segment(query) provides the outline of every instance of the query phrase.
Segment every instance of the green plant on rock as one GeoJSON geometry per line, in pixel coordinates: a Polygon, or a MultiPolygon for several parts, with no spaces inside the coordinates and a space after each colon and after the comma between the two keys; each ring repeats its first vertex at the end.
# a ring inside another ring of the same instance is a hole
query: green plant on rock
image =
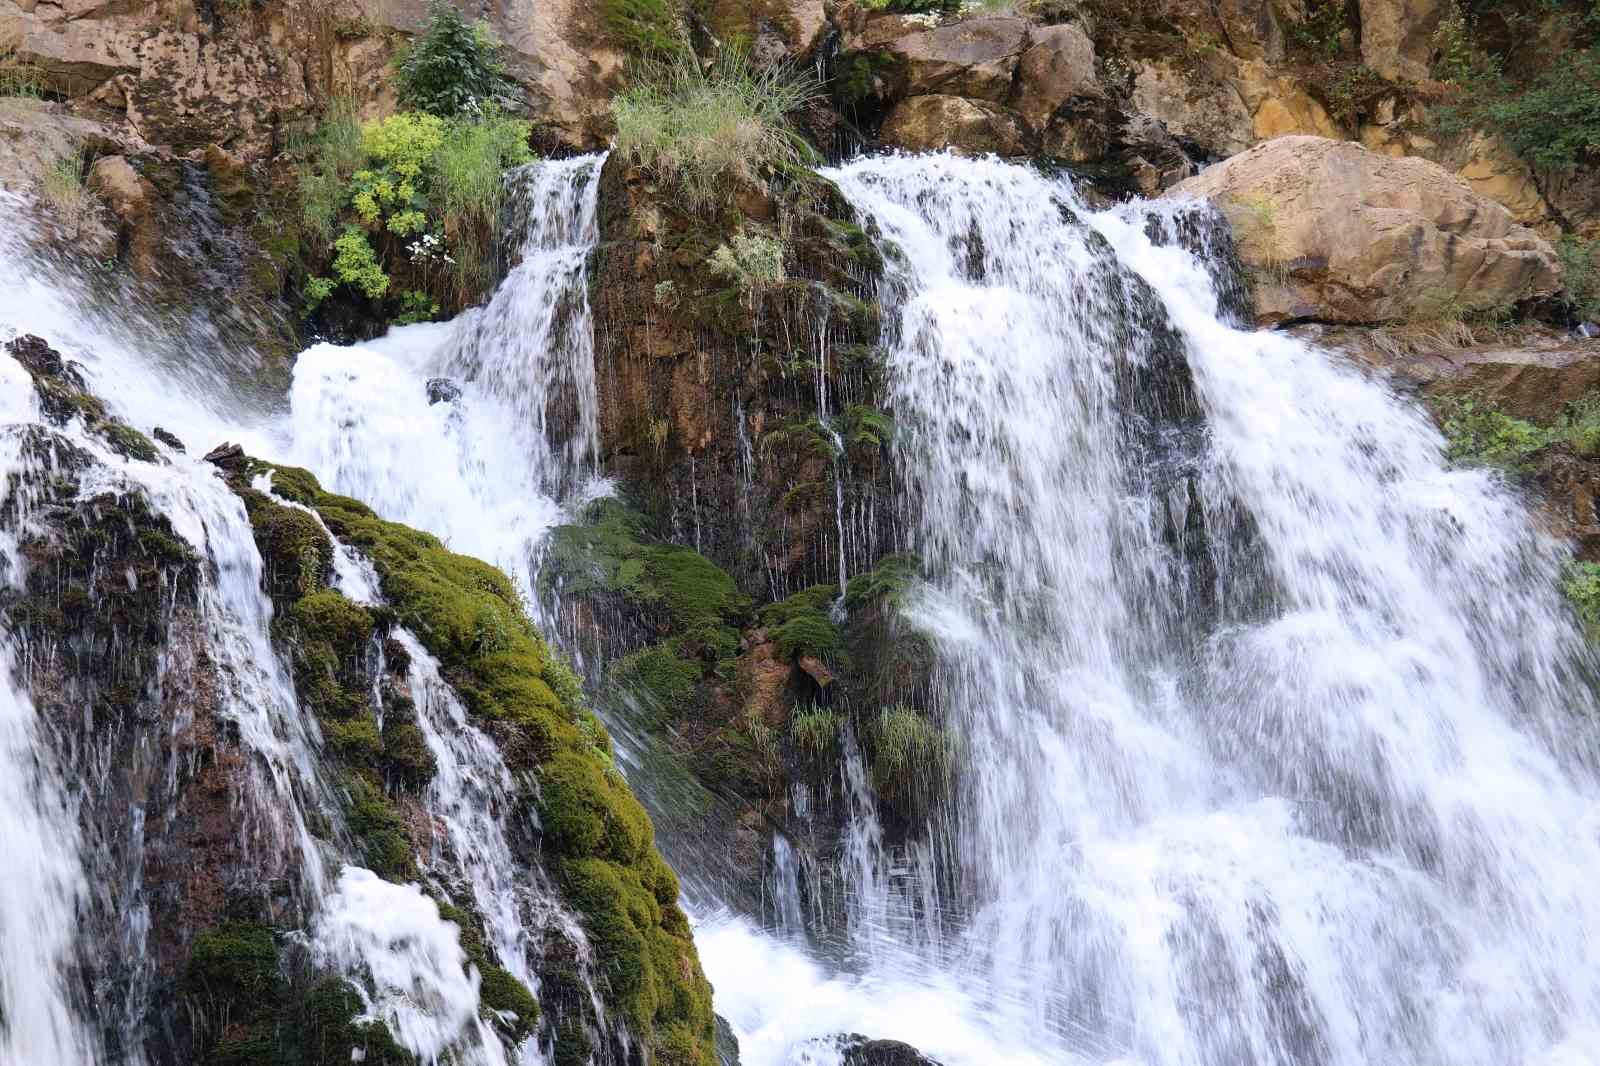
{"type": "Polygon", "coordinates": [[[380,299],[389,290],[390,278],[379,263],[375,252],[365,234],[358,228],[350,225],[334,243],[336,254],[332,266],[336,282],[350,286],[372,299],[380,299]]]}
{"type": "Polygon", "coordinates": [[[903,705],[882,708],[876,719],[870,723],[870,739],[872,771],[875,783],[887,796],[903,795],[919,781],[942,779],[949,773],[953,758],[953,746],[947,734],[917,710],[903,705]]]}
{"type": "Polygon", "coordinates": [[[796,593],[784,600],[761,609],[761,620],[784,658],[792,660],[805,655],[824,657],[834,654],[842,647],[842,636],[831,616],[832,606],[839,596],[838,586],[817,585],[796,593]]]}
{"type": "Polygon", "coordinates": [[[676,185],[690,209],[704,211],[728,200],[740,183],[760,180],[764,173],[812,161],[816,154],[790,122],[789,116],[817,96],[815,80],[783,65],[756,70],[743,48],[729,44],[706,65],[686,49],[670,57],[642,62],[635,72],[633,84],[613,100],[617,150],[663,180],[676,185]]]}
{"type": "Polygon", "coordinates": [[[627,53],[640,57],[665,57],[687,48],[679,5],[673,0],[601,0],[600,8],[602,22],[606,29],[627,53]]]}
{"type": "Polygon", "coordinates": [[[854,576],[846,583],[845,606],[852,613],[883,598],[896,605],[904,595],[921,577],[921,560],[913,553],[895,553],[881,557],[873,570],[854,576]]]}
{"type": "Polygon", "coordinates": [[[428,27],[401,56],[397,65],[397,84],[402,105],[445,118],[480,112],[508,90],[510,85],[494,39],[484,23],[468,24],[448,0],[430,0],[428,27]]]}
{"type": "Polygon", "coordinates": [[[1562,584],[1562,591],[1584,625],[1586,632],[1593,636],[1600,633],[1600,564],[1589,562],[1576,562],[1570,566],[1562,584]]]}
{"type": "Polygon", "coordinates": [[[1550,443],[1552,434],[1529,422],[1506,415],[1477,395],[1448,398],[1440,403],[1441,426],[1447,441],[1446,457],[1452,461],[1470,465],[1487,465],[1513,470],[1522,469],[1534,452],[1550,443]]]}
{"type": "Polygon", "coordinates": [[[1466,15],[1458,13],[1443,22],[1436,36],[1435,76],[1453,87],[1455,96],[1432,110],[1434,122],[1441,133],[1454,137],[1478,128],[1498,135],[1535,168],[1545,171],[1566,170],[1600,149],[1600,51],[1589,45],[1556,50],[1538,69],[1509,71],[1500,57],[1483,49],[1474,38],[1474,24],[1466,15]]]}
{"type": "MultiPolygon", "coordinates": [[[[237,485],[273,468],[276,493],[315,510],[335,536],[361,550],[374,565],[395,620],[412,631],[436,658],[475,720],[489,722],[512,770],[528,775],[542,833],[541,848],[590,936],[608,1000],[659,1061],[712,1066],[714,1037],[710,990],[697,961],[687,919],[676,903],[678,884],[656,850],[649,816],[610,764],[606,731],[582,700],[572,671],[553,655],[529,621],[515,587],[501,571],[476,559],[455,554],[431,535],[384,520],[358,501],[324,492],[308,472],[247,461],[231,474],[237,485]]],[[[402,822],[375,781],[363,773],[347,775],[351,832],[365,843],[368,856],[394,874],[410,860],[402,822]]],[[[682,587],[673,575],[657,575],[662,601],[681,611],[680,595],[700,596],[706,589],[682,587]]]]}
{"type": "Polygon", "coordinates": [[[837,744],[841,718],[833,709],[812,704],[795,710],[790,719],[789,732],[796,745],[814,757],[820,757],[834,750],[837,744]]]}
{"type": "Polygon", "coordinates": [[[1319,58],[1328,59],[1337,57],[1342,49],[1342,36],[1348,23],[1347,0],[1308,0],[1304,17],[1285,26],[1285,35],[1290,43],[1319,58]]]}
{"type": "Polygon", "coordinates": [[[1591,320],[1600,318],[1600,266],[1596,260],[1600,253],[1600,241],[1586,240],[1568,233],[1559,240],[1557,248],[1563,266],[1564,302],[1574,316],[1591,320]]]}

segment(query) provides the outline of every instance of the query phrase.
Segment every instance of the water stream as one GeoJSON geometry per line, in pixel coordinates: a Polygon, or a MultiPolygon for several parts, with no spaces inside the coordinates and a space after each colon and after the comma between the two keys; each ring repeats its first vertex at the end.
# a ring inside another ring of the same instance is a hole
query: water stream
{"type": "MultiPolygon", "coordinates": [[[[961,754],[935,848],[891,854],[862,781],[838,874],[847,883],[846,966],[811,953],[799,884],[811,875],[784,842],[773,928],[700,900],[699,951],[748,1066],[828,1062],[815,1039],[843,1031],[905,1039],[950,1066],[1004,1063],[1277,1064],[1561,1064],[1600,1061],[1600,825],[1588,653],[1556,589],[1565,550],[1534,530],[1520,502],[1488,473],[1450,469],[1425,414],[1365,373],[1291,337],[1236,328],[1198,210],[1156,203],[1092,212],[1065,183],[1005,163],[939,157],[862,159],[830,174],[890,247],[885,293],[902,524],[931,574],[906,610],[938,648],[937,685],[961,754]]],[[[356,349],[321,345],[300,355],[286,405],[232,382],[249,374],[123,313],[106,313],[21,255],[0,258],[0,333],[37,332],[83,363],[93,388],[138,427],[167,426],[201,450],[225,438],[312,469],[327,485],[508,569],[531,599],[540,539],[573,505],[600,490],[587,270],[601,157],[586,157],[521,173],[512,269],[487,306],[448,324],[408,327],[356,349]],[[430,403],[428,381],[448,377],[460,395],[430,403]]],[[[324,876],[299,812],[320,803],[312,749],[265,646],[269,610],[243,516],[180,458],[149,491],[213,563],[213,646],[249,681],[263,785],[291,821],[263,827],[300,860],[325,906],[323,948],[398,986],[432,974],[420,1015],[384,1008],[416,1049],[454,1048],[478,1023],[456,943],[426,899],[352,869],[324,876]],[[406,959],[386,921],[406,923],[406,959]]],[[[35,879],[0,897],[0,1008],[0,1058],[92,1063],[99,1053],[68,983],[80,842],[11,661],[0,678],[0,842],[41,854],[35,879]]],[[[506,771],[412,641],[411,683],[440,773],[428,798],[448,873],[470,889],[504,964],[523,978],[541,889],[506,870],[506,771]]],[[[7,423],[30,421],[8,360],[0,360],[7,423]]]]}

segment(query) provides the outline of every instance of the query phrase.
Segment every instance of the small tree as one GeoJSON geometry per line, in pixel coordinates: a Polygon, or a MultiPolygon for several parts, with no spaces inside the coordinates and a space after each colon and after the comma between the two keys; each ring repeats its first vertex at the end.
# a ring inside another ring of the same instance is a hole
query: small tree
{"type": "Polygon", "coordinates": [[[398,62],[399,95],[403,105],[446,118],[478,110],[506,91],[510,84],[498,55],[496,43],[484,24],[468,24],[447,0],[430,0],[429,26],[398,62]]]}

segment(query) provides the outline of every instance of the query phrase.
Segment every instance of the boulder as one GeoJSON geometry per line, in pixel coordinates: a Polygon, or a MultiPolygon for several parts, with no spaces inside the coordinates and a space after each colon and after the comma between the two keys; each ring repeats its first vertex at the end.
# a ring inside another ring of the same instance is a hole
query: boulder
{"type": "Polygon", "coordinates": [[[955,96],[935,94],[911,97],[895,105],[882,126],[880,137],[884,144],[912,152],[950,150],[969,155],[993,154],[1007,156],[1024,154],[1024,134],[1016,118],[996,105],[955,96]]]}
{"type": "Polygon", "coordinates": [[[1014,104],[1017,110],[1036,130],[1044,128],[1061,105],[1068,100],[1081,97],[1098,98],[1104,95],[1095,73],[1095,50],[1092,41],[1076,26],[1064,24],[1037,29],[1031,37],[1029,46],[1019,60],[1014,104]]]}
{"type": "Polygon", "coordinates": [[[974,18],[932,28],[923,28],[916,16],[877,15],[866,20],[858,33],[849,34],[843,43],[845,52],[873,51],[887,58],[898,72],[898,96],[945,94],[1002,103],[1010,95],[1018,63],[1029,42],[1029,24],[1023,19],[1003,16],[974,18]]]}
{"type": "Polygon", "coordinates": [[[1153,60],[1140,64],[1134,77],[1131,104],[1135,111],[1157,121],[1176,138],[1195,145],[1208,158],[1222,158],[1242,151],[1254,141],[1253,116],[1232,79],[1165,60],[1153,60]]]}
{"type": "Polygon", "coordinates": [[[1422,81],[1428,79],[1433,57],[1433,38],[1450,6],[1450,0],[1360,0],[1361,36],[1361,53],[1365,64],[1386,78],[1407,81],[1422,81]]]}
{"type": "Polygon", "coordinates": [[[869,1039],[858,1034],[848,1034],[830,1039],[839,1054],[841,1066],[941,1066],[937,1061],[924,1055],[911,1045],[893,1040],[869,1039]]]}
{"type": "Polygon", "coordinates": [[[812,53],[827,31],[829,25],[822,0],[712,0],[701,9],[712,33],[722,40],[741,38],[749,42],[751,57],[760,65],[799,59],[812,53]]]}
{"type": "Polygon", "coordinates": [[[1256,273],[1256,311],[1261,322],[1276,323],[1298,320],[1369,323],[1445,318],[1473,311],[1506,308],[1527,300],[1554,295],[1561,289],[1559,260],[1553,248],[1534,232],[1516,223],[1506,208],[1475,193],[1465,182],[1436,164],[1413,157],[1397,158],[1375,153],[1355,143],[1308,136],[1287,136],[1263,143],[1173,187],[1169,195],[1202,198],[1218,203],[1233,225],[1242,262],[1256,273]]]}

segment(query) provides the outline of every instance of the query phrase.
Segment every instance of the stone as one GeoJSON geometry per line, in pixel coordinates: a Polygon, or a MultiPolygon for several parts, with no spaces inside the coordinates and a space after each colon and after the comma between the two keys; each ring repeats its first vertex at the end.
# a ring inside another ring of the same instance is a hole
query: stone
{"type": "Polygon", "coordinates": [[[1095,73],[1095,49],[1092,41],[1076,25],[1065,24],[1040,28],[1032,33],[1029,46],[1019,60],[1014,107],[1036,129],[1044,128],[1063,103],[1076,97],[1100,97],[1104,95],[1095,73]]]}
{"type": "Polygon", "coordinates": [[[724,41],[740,37],[749,42],[750,54],[757,64],[765,66],[780,62],[798,60],[813,53],[829,27],[823,0],[712,0],[703,9],[706,22],[715,36],[724,41]]]}
{"type": "Polygon", "coordinates": [[[426,393],[430,405],[455,402],[461,396],[461,389],[457,384],[448,378],[437,377],[428,379],[426,383],[426,393]]]}
{"type": "Polygon", "coordinates": [[[1394,80],[1420,82],[1428,79],[1433,57],[1433,38],[1450,7],[1450,0],[1360,0],[1361,36],[1361,52],[1364,63],[1382,76],[1394,80]]]}
{"type": "Polygon", "coordinates": [[[918,24],[900,16],[869,19],[863,32],[845,41],[846,51],[875,50],[893,60],[899,73],[898,95],[948,94],[1000,103],[1010,96],[1019,59],[1030,43],[1027,21],[1007,16],[974,18],[934,28],[905,32],[918,24]]]}
{"type": "Polygon", "coordinates": [[[867,1038],[858,1034],[850,1034],[830,1039],[839,1054],[841,1066],[941,1066],[937,1061],[926,1056],[910,1045],[899,1041],[867,1038]]]}
{"type": "Polygon", "coordinates": [[[158,441],[179,452],[185,452],[186,448],[181,439],[171,432],[159,426],[152,428],[152,436],[158,441]]]}
{"type": "Polygon", "coordinates": [[[911,97],[895,106],[883,123],[879,136],[885,145],[915,152],[949,150],[968,155],[994,154],[1004,156],[1020,155],[1025,152],[1024,134],[1016,118],[995,105],[949,95],[936,94],[911,97]]]}
{"type": "Polygon", "coordinates": [[[1244,150],[1254,141],[1253,116],[1232,80],[1193,70],[1164,60],[1140,63],[1134,78],[1131,105],[1137,112],[1159,122],[1174,137],[1197,146],[1205,156],[1223,158],[1244,150]]]}
{"type": "Polygon", "coordinates": [[[1436,164],[1414,157],[1395,158],[1369,151],[1356,143],[1306,136],[1289,136],[1262,143],[1175,186],[1168,195],[1204,198],[1219,204],[1233,225],[1242,262],[1256,273],[1256,314],[1263,323],[1302,321],[1372,323],[1439,318],[1479,310],[1499,309],[1560,292],[1560,264],[1554,249],[1534,232],[1516,223],[1506,208],[1475,193],[1466,183],[1436,164]]]}
{"type": "Polygon", "coordinates": [[[1386,364],[1393,372],[1433,395],[1474,395],[1492,407],[1514,417],[1544,425],[1556,421],[1566,408],[1600,385],[1600,342],[1546,338],[1510,348],[1495,345],[1449,350],[1423,350],[1386,364]]]}

